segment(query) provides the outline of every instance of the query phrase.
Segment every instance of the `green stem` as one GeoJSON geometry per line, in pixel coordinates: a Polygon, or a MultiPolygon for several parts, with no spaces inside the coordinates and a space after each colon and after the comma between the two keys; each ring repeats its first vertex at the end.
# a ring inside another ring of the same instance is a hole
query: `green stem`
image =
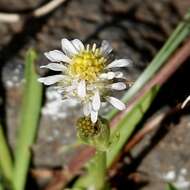
{"type": "Polygon", "coordinates": [[[177,188],[173,186],[173,185],[169,183],[167,186],[166,190],[177,190],[177,188]]]}
{"type": "MultiPolygon", "coordinates": [[[[164,45],[161,49],[157,54],[150,64],[140,76],[136,81],[134,85],[130,88],[124,96],[122,100],[126,103],[145,85],[147,81],[153,77],[153,76],[161,67],[176,49],[183,40],[189,35],[190,23],[189,24],[190,16],[190,11],[188,11],[183,21],[181,21],[177,27],[164,45]]],[[[118,110],[114,109],[106,115],[106,117],[109,121],[117,112],[117,111],[118,110]]]]}
{"type": "Polygon", "coordinates": [[[93,172],[92,170],[92,174],[96,180],[94,186],[95,184],[95,189],[99,190],[103,190],[105,189],[106,179],[106,152],[104,151],[98,151],[96,152],[95,161],[96,168],[93,172]]]}
{"type": "Polygon", "coordinates": [[[106,178],[106,153],[105,151],[101,151],[97,150],[95,155],[91,161],[90,160],[90,164],[88,168],[87,175],[80,177],[80,178],[75,184],[73,189],[86,189],[90,187],[92,187],[96,190],[105,190],[109,187],[107,187],[106,178]]]}
{"type": "Polygon", "coordinates": [[[3,186],[0,184],[0,190],[4,190],[3,186]]]}
{"type": "Polygon", "coordinates": [[[1,174],[2,172],[3,178],[4,178],[6,183],[9,184],[11,183],[12,179],[12,162],[11,157],[8,146],[6,142],[6,141],[5,137],[3,133],[2,127],[0,124],[0,151],[1,149],[0,158],[0,169],[2,170],[1,174]]]}

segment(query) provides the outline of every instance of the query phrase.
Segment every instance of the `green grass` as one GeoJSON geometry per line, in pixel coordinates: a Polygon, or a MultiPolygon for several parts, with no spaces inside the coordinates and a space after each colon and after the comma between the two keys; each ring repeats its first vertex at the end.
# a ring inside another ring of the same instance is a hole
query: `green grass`
{"type": "Polygon", "coordinates": [[[42,88],[41,84],[37,81],[38,77],[36,73],[35,67],[34,63],[37,57],[35,51],[31,50],[27,52],[25,64],[26,62],[25,69],[25,79],[24,90],[23,95],[24,95],[22,103],[22,107],[20,115],[20,124],[17,135],[16,150],[14,155],[15,159],[14,171],[13,176],[14,186],[15,190],[22,190],[24,189],[27,177],[28,170],[31,158],[31,150],[33,142],[34,142],[37,129],[40,112],[41,106],[42,92],[42,88]]]}

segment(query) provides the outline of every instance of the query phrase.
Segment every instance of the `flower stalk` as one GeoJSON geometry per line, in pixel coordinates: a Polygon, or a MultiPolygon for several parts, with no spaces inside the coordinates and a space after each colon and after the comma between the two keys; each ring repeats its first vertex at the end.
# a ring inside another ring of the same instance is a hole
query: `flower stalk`
{"type": "Polygon", "coordinates": [[[101,190],[105,190],[109,189],[109,186],[106,177],[106,159],[107,161],[106,155],[106,151],[103,151],[97,150],[95,155],[90,162],[87,169],[87,174],[81,177],[77,181],[74,185],[73,190],[78,189],[86,189],[101,190]]]}
{"type": "Polygon", "coordinates": [[[94,173],[94,178],[98,180],[96,184],[96,188],[99,190],[103,190],[105,186],[106,176],[106,152],[104,151],[97,151],[96,153],[95,160],[96,168],[97,168],[94,173]]]}

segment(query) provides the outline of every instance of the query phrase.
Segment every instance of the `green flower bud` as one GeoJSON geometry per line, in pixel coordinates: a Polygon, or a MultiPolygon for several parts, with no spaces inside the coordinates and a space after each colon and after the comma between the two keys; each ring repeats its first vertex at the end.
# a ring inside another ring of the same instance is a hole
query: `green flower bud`
{"type": "Polygon", "coordinates": [[[79,134],[81,136],[85,138],[90,138],[95,136],[98,135],[99,131],[100,131],[100,127],[98,123],[98,120],[96,123],[92,123],[91,119],[89,118],[91,117],[82,117],[78,119],[77,124],[77,131],[79,134]]]}
{"type": "Polygon", "coordinates": [[[96,123],[92,123],[90,117],[82,117],[78,119],[77,124],[77,133],[81,141],[86,144],[91,145],[95,147],[100,150],[107,150],[109,146],[110,142],[110,129],[106,120],[99,117],[96,123]]]}

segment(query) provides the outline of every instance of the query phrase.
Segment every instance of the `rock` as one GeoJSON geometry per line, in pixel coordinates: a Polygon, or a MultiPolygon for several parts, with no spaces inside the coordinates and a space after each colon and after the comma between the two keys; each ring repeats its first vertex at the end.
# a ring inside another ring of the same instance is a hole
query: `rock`
{"type": "MultiPolygon", "coordinates": [[[[167,182],[173,183],[179,190],[189,190],[190,186],[190,163],[189,158],[190,152],[189,148],[190,140],[190,116],[183,116],[178,124],[176,125],[171,124],[171,126],[167,126],[170,128],[169,134],[159,141],[159,142],[144,158],[137,170],[141,172],[141,177],[145,179],[148,184],[141,189],[145,190],[152,190],[152,189],[156,190],[165,189],[167,182]]],[[[147,138],[145,138],[141,144],[135,148],[132,154],[134,157],[138,155],[139,151],[143,150],[142,145],[144,148],[149,145],[151,136],[150,134],[147,138]]]]}

